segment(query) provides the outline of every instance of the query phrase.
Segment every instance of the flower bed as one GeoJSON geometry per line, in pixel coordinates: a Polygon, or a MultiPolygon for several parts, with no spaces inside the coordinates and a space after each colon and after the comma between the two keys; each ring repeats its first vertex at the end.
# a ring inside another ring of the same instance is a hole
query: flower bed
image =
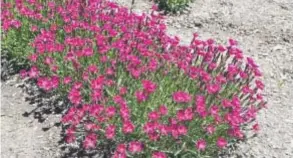
{"type": "MultiPolygon", "coordinates": [[[[205,41],[198,39],[196,33],[189,46],[179,45],[179,38],[167,35],[163,17],[153,10],[151,15],[144,14],[140,15],[132,13],[126,8],[120,7],[116,3],[100,0],[71,0],[54,2],[52,1],[39,3],[33,0],[24,1],[18,0],[13,3],[3,3],[2,8],[2,28],[4,32],[3,41],[9,41],[11,32],[22,32],[22,27],[31,29],[24,32],[30,36],[23,42],[30,41],[31,51],[27,57],[32,68],[20,72],[22,77],[29,77],[37,81],[37,85],[45,91],[49,91],[67,97],[71,103],[67,107],[67,113],[62,117],[62,122],[66,128],[66,143],[75,143],[86,150],[96,149],[100,147],[107,146],[112,152],[112,157],[149,157],[160,158],[176,156],[181,157],[212,156],[224,149],[234,140],[246,138],[242,129],[255,120],[257,112],[266,106],[262,96],[264,85],[259,78],[262,74],[252,58],[244,57],[235,40],[230,39],[226,46],[216,44],[211,38],[205,41]]],[[[258,127],[256,122],[252,128],[257,131],[258,127]]]]}

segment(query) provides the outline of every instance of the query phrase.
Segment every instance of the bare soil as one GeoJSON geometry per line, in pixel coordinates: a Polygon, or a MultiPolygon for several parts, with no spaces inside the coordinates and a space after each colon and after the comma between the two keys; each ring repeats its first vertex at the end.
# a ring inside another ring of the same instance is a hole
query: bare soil
{"type": "Polygon", "coordinates": [[[16,86],[21,84],[17,81],[9,80],[11,82],[1,83],[1,158],[49,158],[60,157],[58,145],[58,141],[60,140],[60,128],[54,125],[59,121],[60,117],[58,115],[54,115],[40,116],[42,115],[35,104],[31,104],[32,100],[28,100],[28,95],[22,90],[24,89],[16,86]]]}

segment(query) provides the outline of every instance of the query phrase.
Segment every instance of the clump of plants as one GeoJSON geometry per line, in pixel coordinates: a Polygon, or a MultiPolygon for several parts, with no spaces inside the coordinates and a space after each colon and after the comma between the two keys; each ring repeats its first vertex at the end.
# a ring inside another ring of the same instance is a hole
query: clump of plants
{"type": "Polygon", "coordinates": [[[31,45],[30,47],[29,42],[33,39],[34,35],[29,29],[29,21],[25,17],[21,17],[22,21],[18,20],[20,18],[13,9],[11,3],[4,3],[3,4],[1,0],[1,36],[3,40],[1,42],[1,66],[2,64],[1,73],[1,79],[5,79],[11,74],[16,73],[23,68],[30,66],[27,60],[27,56],[32,50],[31,45]]]}
{"type": "Polygon", "coordinates": [[[155,0],[155,3],[157,3],[160,10],[164,10],[166,14],[167,13],[177,13],[181,12],[188,7],[188,5],[192,2],[194,1],[192,0],[155,0]]]}
{"type": "MultiPolygon", "coordinates": [[[[66,143],[75,144],[86,150],[92,150],[107,147],[111,152],[110,157],[116,158],[131,157],[151,157],[155,158],[213,156],[236,140],[245,139],[244,127],[248,127],[254,130],[258,130],[258,125],[255,121],[257,112],[266,105],[262,93],[264,85],[260,79],[261,73],[258,66],[252,58],[244,57],[235,40],[230,39],[227,45],[219,45],[213,39],[199,40],[196,33],[190,44],[186,46],[179,44],[180,40],[176,37],[170,37],[166,32],[166,26],[161,15],[154,11],[149,15],[145,14],[138,15],[112,2],[101,0],[88,0],[44,1],[40,2],[32,0],[26,1],[19,0],[12,3],[3,4],[16,6],[18,16],[17,20],[23,25],[23,20],[27,20],[35,35],[30,44],[33,51],[29,52],[28,59],[32,68],[20,72],[22,77],[28,77],[36,80],[38,86],[46,91],[67,97],[70,102],[62,119],[62,123],[65,127],[66,143]]],[[[9,23],[1,25],[10,27],[4,31],[5,36],[9,30],[20,31],[9,23]]],[[[4,8],[8,12],[12,12],[12,8],[4,8]]]]}

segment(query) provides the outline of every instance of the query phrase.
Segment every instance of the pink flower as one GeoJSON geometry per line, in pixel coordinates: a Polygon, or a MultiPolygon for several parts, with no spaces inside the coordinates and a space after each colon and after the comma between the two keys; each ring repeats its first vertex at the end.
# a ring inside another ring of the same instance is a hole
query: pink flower
{"type": "Polygon", "coordinates": [[[210,84],[208,85],[207,86],[207,90],[209,94],[214,94],[220,91],[221,88],[220,85],[216,84],[210,84]]]}
{"type": "Polygon", "coordinates": [[[217,64],[215,63],[210,63],[208,68],[210,69],[208,70],[213,70],[217,68],[217,64]]]}
{"type": "Polygon", "coordinates": [[[166,136],[168,135],[169,131],[169,130],[168,126],[164,125],[160,125],[159,128],[160,134],[166,136]]]}
{"type": "Polygon", "coordinates": [[[32,66],[34,67],[31,67],[30,71],[28,73],[30,78],[37,78],[39,75],[39,71],[37,67],[36,66],[32,66]]]}
{"type": "Polygon", "coordinates": [[[148,135],[150,140],[153,141],[158,141],[160,137],[160,135],[156,132],[152,132],[154,133],[149,133],[148,135]]]}
{"type": "Polygon", "coordinates": [[[32,55],[28,56],[28,59],[32,62],[36,62],[38,58],[38,55],[36,54],[30,54],[32,55]]]}
{"type": "Polygon", "coordinates": [[[206,147],[206,141],[202,139],[201,139],[197,141],[195,147],[196,145],[196,147],[200,152],[201,150],[204,151],[206,147]]]}
{"type": "Polygon", "coordinates": [[[89,122],[91,123],[87,123],[84,125],[86,130],[89,131],[96,129],[96,124],[94,123],[89,122]]]}
{"type": "Polygon", "coordinates": [[[126,151],[126,145],[124,144],[118,144],[116,150],[117,151],[120,153],[125,153],[126,151]]]}
{"type": "Polygon", "coordinates": [[[230,46],[235,46],[239,43],[235,40],[230,38],[229,41],[230,46]]]}
{"type": "Polygon", "coordinates": [[[20,76],[22,79],[26,77],[27,77],[28,72],[27,74],[26,70],[22,69],[24,70],[20,70],[20,76]]]}
{"type": "Polygon", "coordinates": [[[45,64],[49,65],[53,64],[54,59],[51,57],[46,57],[44,61],[45,64]]]}
{"type": "Polygon", "coordinates": [[[208,125],[206,128],[207,133],[212,134],[215,132],[215,127],[212,125],[208,125]]]}
{"type": "Polygon", "coordinates": [[[105,81],[105,77],[103,76],[99,76],[99,77],[91,81],[91,88],[94,89],[102,89],[103,87],[103,85],[105,81]]]}
{"type": "Polygon", "coordinates": [[[232,107],[232,105],[231,101],[230,101],[227,99],[223,99],[222,102],[223,107],[227,108],[232,107]]]}
{"type": "Polygon", "coordinates": [[[189,130],[183,125],[179,125],[177,128],[178,133],[181,135],[186,135],[187,134],[187,130],[189,130]]]}
{"type": "Polygon", "coordinates": [[[88,71],[92,73],[97,73],[98,71],[98,70],[97,66],[92,64],[93,65],[88,66],[88,71]]]}
{"type": "Polygon", "coordinates": [[[155,127],[154,123],[150,122],[147,122],[143,127],[144,132],[147,133],[153,133],[155,131],[155,127]]]}
{"type": "Polygon", "coordinates": [[[223,148],[227,146],[227,142],[226,139],[222,138],[224,137],[219,137],[217,140],[217,145],[219,148],[223,148]]]}
{"type": "Polygon", "coordinates": [[[247,57],[247,62],[249,66],[253,68],[257,68],[259,66],[257,65],[256,65],[253,59],[249,57],[247,57]]]}
{"type": "Polygon", "coordinates": [[[157,85],[151,81],[147,80],[143,80],[142,83],[144,90],[145,91],[148,93],[152,93],[155,92],[155,91],[157,87],[157,85]]]}
{"type": "Polygon", "coordinates": [[[255,132],[258,132],[260,128],[259,129],[259,124],[257,123],[253,125],[252,128],[255,132]]]}
{"type": "Polygon", "coordinates": [[[125,87],[121,87],[119,90],[119,94],[122,95],[128,94],[127,93],[127,88],[125,87]]]}
{"type": "Polygon", "coordinates": [[[159,119],[160,116],[158,112],[154,111],[150,112],[148,115],[148,119],[154,121],[158,119],[159,119]]]}
{"type": "Polygon", "coordinates": [[[161,105],[159,108],[159,110],[160,114],[164,116],[165,115],[168,113],[168,109],[165,105],[161,105]]]}
{"type": "Polygon", "coordinates": [[[76,105],[80,104],[82,99],[82,97],[80,91],[78,89],[72,88],[69,93],[68,96],[68,98],[71,102],[72,103],[76,105]]]}
{"type": "Polygon", "coordinates": [[[114,155],[110,158],[127,158],[127,155],[124,153],[114,152],[114,155]]]}
{"type": "Polygon", "coordinates": [[[239,97],[237,96],[233,96],[231,104],[232,104],[234,108],[240,108],[241,107],[241,103],[239,97]]]}
{"type": "Polygon", "coordinates": [[[69,143],[73,143],[76,139],[75,135],[73,134],[67,134],[65,138],[66,143],[71,144],[69,143]]]}
{"type": "Polygon", "coordinates": [[[226,79],[223,75],[219,74],[221,75],[217,75],[216,78],[216,83],[221,84],[228,82],[227,81],[226,79]]]}
{"type": "Polygon", "coordinates": [[[127,121],[123,123],[123,125],[122,129],[123,133],[128,134],[128,133],[132,133],[134,131],[135,127],[132,123],[133,122],[127,121]]]}
{"type": "Polygon", "coordinates": [[[192,107],[188,107],[188,108],[184,110],[184,120],[189,121],[193,119],[193,115],[194,115],[192,107]]]}
{"type": "Polygon", "coordinates": [[[217,105],[212,105],[210,109],[210,111],[211,115],[216,116],[214,115],[218,115],[219,109],[217,105]]]}
{"type": "Polygon", "coordinates": [[[115,134],[116,128],[114,125],[110,125],[106,128],[105,133],[105,135],[107,139],[113,139],[114,138],[116,133],[115,134]]]}
{"type": "Polygon", "coordinates": [[[135,94],[136,98],[139,103],[142,102],[146,101],[147,99],[147,95],[143,93],[145,92],[142,91],[136,91],[135,94]]]}
{"type": "Polygon", "coordinates": [[[72,78],[68,76],[69,77],[64,77],[63,81],[64,83],[65,84],[69,84],[72,80],[72,78]]]}
{"type": "Polygon", "coordinates": [[[32,27],[31,25],[31,30],[32,32],[36,32],[38,30],[38,26],[34,25],[32,27]]]}
{"type": "Polygon", "coordinates": [[[180,121],[184,121],[185,119],[184,110],[178,110],[176,116],[179,122],[180,121]]]}
{"type": "Polygon", "coordinates": [[[256,87],[261,90],[265,89],[264,88],[264,84],[259,80],[256,80],[255,83],[256,83],[256,87]]]}
{"type": "Polygon", "coordinates": [[[51,90],[52,89],[52,85],[49,78],[47,77],[39,77],[37,80],[37,85],[41,88],[47,91],[51,90]]]}
{"type": "Polygon", "coordinates": [[[87,56],[92,56],[94,53],[92,48],[86,48],[82,50],[84,55],[87,56]]]}
{"type": "Polygon", "coordinates": [[[95,148],[96,144],[97,137],[96,134],[90,133],[92,134],[88,134],[83,142],[83,147],[86,149],[90,149],[95,148]]]}
{"type": "Polygon", "coordinates": [[[114,106],[110,106],[105,109],[106,114],[108,117],[112,117],[115,116],[116,110],[114,106]]]}
{"type": "Polygon", "coordinates": [[[182,91],[178,91],[174,93],[173,94],[173,100],[178,103],[187,103],[191,101],[191,96],[187,93],[182,91]]]}
{"type": "Polygon", "coordinates": [[[157,151],[158,152],[154,152],[152,155],[152,158],[167,158],[167,155],[165,153],[157,151]]]}
{"type": "Polygon", "coordinates": [[[143,149],[143,144],[141,142],[137,141],[131,141],[129,144],[129,148],[128,148],[131,153],[138,153],[142,151],[143,149]]]}
{"type": "Polygon", "coordinates": [[[84,72],[82,75],[82,79],[85,81],[87,81],[89,78],[89,73],[88,72],[84,72]]]}

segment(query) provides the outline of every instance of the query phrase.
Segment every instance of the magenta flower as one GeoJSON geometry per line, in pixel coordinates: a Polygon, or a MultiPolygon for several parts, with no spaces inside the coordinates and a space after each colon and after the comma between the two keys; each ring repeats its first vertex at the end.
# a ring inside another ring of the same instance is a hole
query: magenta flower
{"type": "Polygon", "coordinates": [[[148,80],[143,80],[142,83],[144,90],[145,91],[150,94],[151,93],[155,92],[155,91],[157,87],[158,86],[154,83],[148,80]]]}
{"type": "Polygon", "coordinates": [[[221,137],[220,136],[217,140],[217,145],[219,148],[223,148],[227,146],[227,142],[225,138],[221,137]]]}
{"type": "Polygon", "coordinates": [[[178,103],[187,103],[191,101],[191,96],[187,93],[182,91],[178,91],[174,93],[173,94],[173,100],[178,103]]]}
{"type": "Polygon", "coordinates": [[[206,128],[207,133],[209,134],[213,134],[215,131],[216,130],[214,126],[212,125],[208,125],[206,128]]]}
{"type": "Polygon", "coordinates": [[[136,91],[135,94],[136,98],[139,103],[142,102],[146,101],[147,99],[147,95],[142,91],[136,91]]]}
{"type": "Polygon", "coordinates": [[[112,139],[115,137],[116,131],[116,127],[114,125],[110,125],[106,128],[105,133],[105,135],[107,139],[112,139]]]}
{"type": "Polygon", "coordinates": [[[157,151],[158,152],[154,152],[152,155],[152,158],[167,158],[167,155],[165,153],[157,151]]]}
{"type": "Polygon", "coordinates": [[[210,84],[208,85],[207,86],[207,90],[209,94],[214,94],[220,91],[221,88],[220,85],[216,84],[210,84]]]}
{"type": "Polygon", "coordinates": [[[153,111],[148,114],[148,119],[154,121],[158,119],[159,119],[160,116],[158,112],[157,111],[153,111]]]}
{"type": "Polygon", "coordinates": [[[20,76],[22,79],[28,76],[26,75],[28,74],[26,70],[20,70],[19,75],[20,73],[20,76]]]}
{"type": "Polygon", "coordinates": [[[125,153],[126,151],[126,145],[124,144],[118,144],[116,150],[117,151],[120,153],[125,153]]]}
{"type": "Polygon", "coordinates": [[[196,145],[196,148],[200,151],[204,151],[206,147],[206,141],[202,139],[201,139],[197,141],[195,147],[196,145]]]}
{"type": "Polygon", "coordinates": [[[95,134],[91,133],[92,134],[88,134],[83,142],[83,147],[86,149],[92,149],[96,147],[97,136],[95,134]]]}
{"type": "Polygon", "coordinates": [[[128,134],[133,132],[135,128],[135,126],[131,123],[133,122],[127,121],[123,123],[123,128],[122,126],[123,133],[128,134]]]}
{"type": "Polygon", "coordinates": [[[131,141],[129,144],[128,150],[132,153],[137,153],[142,152],[143,148],[143,144],[141,142],[137,141],[131,141]]]}
{"type": "Polygon", "coordinates": [[[164,116],[165,115],[167,115],[168,111],[168,109],[165,105],[161,105],[159,108],[159,113],[164,116]]]}
{"type": "Polygon", "coordinates": [[[37,67],[35,66],[31,67],[31,68],[28,72],[29,77],[32,78],[37,78],[39,75],[39,71],[37,67]]]}
{"type": "Polygon", "coordinates": [[[257,123],[253,125],[252,128],[255,132],[258,132],[260,128],[258,123],[257,123]]]}
{"type": "Polygon", "coordinates": [[[106,114],[108,117],[112,117],[115,116],[116,112],[116,108],[114,106],[110,106],[105,109],[106,114]]]}

